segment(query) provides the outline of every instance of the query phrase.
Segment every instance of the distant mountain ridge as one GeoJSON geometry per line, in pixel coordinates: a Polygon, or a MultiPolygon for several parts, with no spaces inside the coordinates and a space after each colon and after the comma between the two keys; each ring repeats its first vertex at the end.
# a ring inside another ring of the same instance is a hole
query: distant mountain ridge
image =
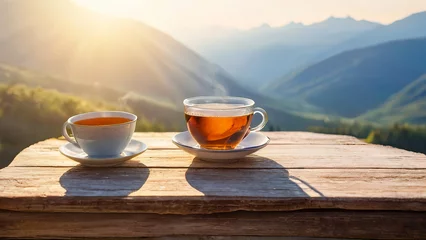
{"type": "Polygon", "coordinates": [[[348,50],[366,47],[390,41],[399,40],[419,38],[426,37],[426,11],[422,11],[411,15],[407,17],[387,25],[380,26],[370,31],[362,33],[355,37],[341,43],[325,52],[318,55],[316,59],[322,59],[348,50]]]}
{"type": "MultiPolygon", "coordinates": [[[[252,98],[257,105],[266,109],[269,114],[270,123],[283,129],[302,130],[313,124],[320,124],[321,121],[299,117],[288,112],[285,105],[271,98],[247,89],[219,66],[209,62],[168,35],[137,21],[116,18],[95,13],[66,0],[43,0],[33,1],[29,0],[11,1],[0,0],[0,25],[8,23],[7,32],[1,35],[0,44],[0,62],[10,65],[38,71],[70,83],[75,89],[82,88],[81,92],[93,91],[91,95],[117,102],[125,100],[140,112],[148,112],[147,120],[157,118],[163,122],[177,122],[174,114],[183,112],[182,100],[189,97],[203,95],[223,96],[228,95],[252,98]],[[162,107],[156,114],[152,101],[159,106],[172,106],[173,110],[168,116],[162,107]],[[101,94],[104,89],[108,94],[101,94]]],[[[63,88],[53,81],[48,83],[43,83],[43,88],[63,88]]]]}
{"type": "MultiPolygon", "coordinates": [[[[302,45],[306,43],[318,43],[318,41],[334,42],[340,40],[328,39],[327,38],[330,34],[341,33],[361,32],[371,30],[383,25],[381,24],[364,20],[356,20],[349,16],[345,18],[330,17],[322,21],[307,25],[302,23],[292,22],[279,27],[271,27],[269,24],[265,23],[257,27],[246,30],[228,30],[227,32],[229,36],[223,36],[222,42],[218,43],[220,45],[224,45],[233,44],[237,45],[244,44],[253,44],[253,46],[266,46],[272,44],[295,44],[302,45]],[[304,38],[302,37],[313,36],[316,34],[316,39],[310,38],[304,38]]],[[[206,45],[211,45],[212,43],[207,42],[206,45]]],[[[350,38],[350,36],[346,36],[345,38],[350,38]]],[[[225,28],[221,31],[225,32],[225,28]]]]}
{"type": "Polygon", "coordinates": [[[350,17],[344,18],[337,18],[331,17],[321,22],[309,25],[305,25],[293,22],[281,27],[271,27],[266,24],[260,26],[246,31],[235,31],[229,34],[227,38],[223,37],[218,39],[213,38],[212,42],[205,40],[197,44],[195,42],[187,44],[211,61],[217,63],[223,67],[243,83],[254,88],[258,87],[261,84],[278,78],[287,72],[302,65],[306,65],[320,53],[325,51],[334,45],[349,39],[360,33],[374,29],[382,25],[366,21],[358,21],[350,17]]]}
{"type": "Polygon", "coordinates": [[[310,25],[305,25],[293,22],[281,27],[272,27],[267,24],[245,31],[230,31],[227,36],[224,32],[221,38],[213,38],[211,42],[205,39],[199,43],[188,44],[212,62],[218,63],[239,80],[241,84],[245,84],[257,90],[262,84],[267,84],[289,73],[316,63],[334,55],[350,50],[371,46],[391,41],[426,37],[426,12],[419,12],[387,25],[361,20],[357,21],[351,17],[341,18],[330,17],[324,21],[310,25]]]}
{"type": "MultiPolygon", "coordinates": [[[[277,81],[271,83],[265,91],[290,98],[297,98],[322,109],[324,113],[352,118],[357,117],[384,104],[391,96],[399,92],[421,76],[426,73],[426,38],[421,39],[405,40],[390,42],[370,47],[349,51],[336,55],[277,81]]],[[[409,99],[407,95],[404,99],[409,99]]]]}
{"type": "Polygon", "coordinates": [[[8,26],[6,31],[1,35],[0,44],[0,61],[6,63],[48,73],[62,78],[105,85],[125,91],[132,91],[153,97],[161,96],[161,101],[178,102],[187,97],[199,95],[245,95],[249,94],[244,88],[238,85],[233,78],[218,66],[210,63],[194,52],[167,35],[142,23],[131,20],[114,18],[95,13],[76,5],[70,1],[62,0],[47,0],[33,1],[23,0],[21,1],[2,1],[0,9],[0,24],[8,26]]]}

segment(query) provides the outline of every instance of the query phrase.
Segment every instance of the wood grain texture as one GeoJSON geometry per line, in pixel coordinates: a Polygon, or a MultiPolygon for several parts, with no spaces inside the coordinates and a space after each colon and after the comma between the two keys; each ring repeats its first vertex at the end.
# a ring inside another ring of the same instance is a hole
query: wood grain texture
{"type": "Polygon", "coordinates": [[[242,210],[263,211],[279,211],[303,209],[314,209],[334,208],[368,210],[405,210],[426,211],[426,170],[365,169],[313,169],[309,170],[299,169],[188,169],[176,168],[172,169],[160,168],[105,168],[99,169],[79,167],[71,168],[56,167],[33,168],[19,167],[3,169],[0,175],[0,209],[20,211],[64,211],[119,212],[140,212],[186,214],[195,213],[201,214],[242,210]]]}
{"type": "Polygon", "coordinates": [[[151,237],[132,237],[126,238],[122,237],[110,238],[112,237],[98,238],[65,238],[68,239],[91,240],[360,240],[362,239],[336,238],[323,238],[301,237],[283,237],[277,236],[273,237],[265,236],[220,236],[216,235],[200,236],[175,235],[173,236],[151,237]]]}
{"type": "MultiPolygon", "coordinates": [[[[140,167],[139,162],[150,168],[158,167],[163,168],[171,168],[175,167],[182,168],[283,168],[296,168],[393,168],[416,169],[426,169],[426,155],[407,151],[390,147],[375,145],[345,145],[337,144],[335,145],[270,145],[256,153],[240,160],[234,164],[222,163],[217,164],[200,161],[195,161],[193,156],[178,149],[169,148],[159,149],[153,149],[149,146],[149,150],[130,161],[123,164],[124,167],[140,167]]],[[[15,159],[10,166],[22,167],[26,166],[30,167],[63,166],[76,166],[80,163],[71,160],[59,153],[58,147],[67,142],[52,139],[34,145],[22,151],[15,159]]],[[[149,145],[152,142],[145,140],[149,145]]]]}
{"type": "Polygon", "coordinates": [[[120,237],[110,238],[112,237],[98,238],[69,238],[65,238],[68,239],[91,240],[360,240],[362,239],[346,238],[323,238],[301,237],[285,237],[277,236],[273,237],[267,236],[221,236],[215,235],[201,236],[173,235],[174,236],[151,237],[127,237],[129,238],[120,237]]]}
{"type": "Polygon", "coordinates": [[[170,140],[175,133],[136,133],[135,138],[148,144],[150,150],[120,166],[109,168],[85,168],[60,154],[57,148],[66,141],[51,139],[36,144],[22,151],[9,167],[0,170],[0,237],[36,238],[123,237],[159,237],[181,235],[195,237],[201,235],[314,237],[386,239],[426,239],[426,155],[388,147],[367,144],[352,137],[298,132],[265,133],[272,139],[270,145],[255,154],[231,164],[203,162],[180,150],[170,140]]]}
{"type": "MultiPolygon", "coordinates": [[[[354,137],[350,136],[338,135],[324,134],[305,132],[261,132],[271,139],[271,145],[367,145],[366,143],[354,137]]],[[[138,132],[133,134],[133,138],[144,142],[148,144],[150,149],[177,149],[177,147],[173,144],[171,140],[173,136],[177,134],[177,132],[165,132],[161,133],[151,132],[138,132]]],[[[51,142],[57,141],[56,145],[61,144],[64,139],[60,140],[56,139],[50,139],[51,142]]],[[[45,143],[41,142],[33,146],[43,148],[45,143]]],[[[55,145],[55,143],[48,143],[47,145],[51,144],[55,145]]]]}
{"type": "Polygon", "coordinates": [[[101,214],[81,213],[66,214],[62,213],[23,213],[0,211],[0,225],[4,226],[0,233],[0,237],[16,237],[51,238],[76,237],[155,237],[179,235],[191,236],[196,235],[237,235],[261,236],[266,235],[271,236],[304,237],[308,236],[317,237],[342,238],[387,239],[426,239],[426,214],[422,212],[343,211],[335,211],[324,211],[262,212],[239,212],[204,215],[170,215],[148,214],[121,214],[105,213],[101,214]]]}
{"type": "MultiPolygon", "coordinates": [[[[150,237],[108,237],[96,238],[98,237],[90,238],[85,237],[83,238],[67,238],[65,239],[88,240],[360,240],[362,239],[336,238],[323,238],[301,237],[285,237],[277,236],[273,237],[269,236],[226,236],[210,235],[206,236],[200,235],[190,235],[192,236],[184,235],[172,235],[174,236],[150,237]]],[[[14,238],[5,238],[8,239],[16,239],[14,238]]]]}
{"type": "MultiPolygon", "coordinates": [[[[339,135],[325,134],[306,132],[262,132],[266,135],[271,139],[272,144],[283,144],[287,145],[291,144],[300,145],[325,145],[329,144],[354,145],[365,145],[366,143],[354,137],[350,136],[339,135]]],[[[164,133],[135,133],[134,137],[141,140],[145,139],[147,140],[149,139],[152,144],[153,148],[158,148],[171,147],[175,148],[175,145],[168,141],[178,132],[166,132],[164,133]]]]}

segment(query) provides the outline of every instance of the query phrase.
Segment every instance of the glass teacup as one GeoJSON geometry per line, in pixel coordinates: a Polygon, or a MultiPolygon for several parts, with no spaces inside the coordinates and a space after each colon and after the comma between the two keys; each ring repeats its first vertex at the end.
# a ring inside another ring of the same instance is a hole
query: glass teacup
{"type": "Polygon", "coordinates": [[[266,125],[268,118],[266,111],[262,108],[254,107],[255,102],[250,99],[238,97],[227,97],[204,96],[200,97],[189,98],[184,100],[184,111],[188,130],[192,136],[201,148],[219,150],[227,150],[236,148],[245,136],[251,131],[259,131],[266,125]],[[256,127],[250,128],[251,121],[255,112],[262,115],[262,122],[256,127]]]}

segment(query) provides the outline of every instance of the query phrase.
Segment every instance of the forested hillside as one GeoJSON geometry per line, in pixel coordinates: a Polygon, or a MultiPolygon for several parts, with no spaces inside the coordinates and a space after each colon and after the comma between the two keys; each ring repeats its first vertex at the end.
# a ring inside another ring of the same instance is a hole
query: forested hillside
{"type": "MultiPolygon", "coordinates": [[[[120,106],[103,102],[88,100],[75,96],[41,88],[33,88],[20,84],[0,84],[0,167],[3,167],[11,161],[16,154],[24,148],[36,142],[49,138],[61,136],[62,125],[70,116],[81,113],[93,111],[108,110],[121,110],[134,111],[130,108],[120,106]]],[[[139,113],[136,131],[156,131],[173,130],[164,125],[157,123],[152,123],[139,113]]]]}
{"type": "Polygon", "coordinates": [[[390,123],[399,123],[422,124],[426,124],[426,74],[411,83],[393,96],[380,107],[367,113],[359,118],[360,120],[369,121],[385,124],[390,123]]]}
{"type": "Polygon", "coordinates": [[[421,126],[402,124],[395,124],[392,126],[387,127],[356,122],[351,124],[338,122],[332,122],[324,127],[311,127],[310,131],[322,133],[333,134],[350,135],[362,139],[368,143],[386,145],[417,152],[424,153],[426,154],[426,126],[421,126]]]}
{"type": "Polygon", "coordinates": [[[306,68],[294,74],[278,80],[270,85],[264,92],[273,92],[277,95],[281,95],[285,99],[298,99],[314,106],[322,110],[324,114],[328,114],[351,118],[359,116],[382,105],[392,96],[415,81],[426,72],[426,38],[391,42],[366,48],[349,51],[332,57],[306,68]]]}

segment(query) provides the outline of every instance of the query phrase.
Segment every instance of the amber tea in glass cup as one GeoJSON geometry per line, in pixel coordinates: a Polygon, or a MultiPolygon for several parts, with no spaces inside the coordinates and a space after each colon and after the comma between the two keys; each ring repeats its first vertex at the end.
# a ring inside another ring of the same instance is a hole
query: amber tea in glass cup
{"type": "Polygon", "coordinates": [[[221,97],[207,96],[205,97],[199,97],[189,98],[184,100],[184,108],[186,121],[188,130],[192,136],[201,148],[217,150],[224,150],[235,149],[249,131],[259,131],[265,126],[268,120],[267,114],[265,110],[254,106],[255,102],[250,99],[238,97],[221,97]],[[262,115],[262,122],[256,127],[250,128],[251,121],[255,112],[262,115]]]}

